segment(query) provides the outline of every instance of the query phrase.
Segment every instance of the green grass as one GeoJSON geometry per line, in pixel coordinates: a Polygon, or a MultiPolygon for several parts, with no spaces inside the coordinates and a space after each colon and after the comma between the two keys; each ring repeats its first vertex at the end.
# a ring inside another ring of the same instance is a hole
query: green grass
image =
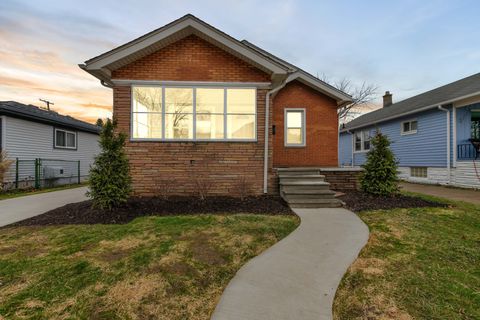
{"type": "Polygon", "coordinates": [[[0,230],[0,319],[161,319],[207,319],[228,282],[243,264],[294,230],[300,221],[294,216],[243,215],[212,215],[157,217],[142,217],[124,225],[88,225],[44,227],[15,227],[0,230]]]}
{"type": "Polygon", "coordinates": [[[55,187],[50,188],[34,189],[31,188],[23,190],[16,190],[4,192],[0,192],[0,201],[3,200],[15,198],[25,196],[44,193],[63,190],[70,189],[87,186],[86,182],[79,184],[72,184],[55,187]]]}
{"type": "MultiPolygon", "coordinates": [[[[459,202],[450,202],[450,208],[419,208],[371,211],[362,212],[358,215],[370,227],[370,238],[368,243],[342,280],[335,299],[334,308],[335,319],[480,319],[480,206],[459,202]]],[[[425,196],[421,196],[433,200],[446,200],[425,196]]]]}

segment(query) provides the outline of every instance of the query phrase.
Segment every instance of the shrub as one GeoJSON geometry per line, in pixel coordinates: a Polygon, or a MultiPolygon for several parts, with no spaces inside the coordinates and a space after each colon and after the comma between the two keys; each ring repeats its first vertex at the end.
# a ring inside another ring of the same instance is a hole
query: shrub
{"type": "Polygon", "coordinates": [[[14,161],[9,159],[7,154],[6,151],[0,151],[0,190],[3,189],[3,185],[5,177],[6,172],[7,172],[14,161]]]}
{"type": "Polygon", "coordinates": [[[361,189],[365,192],[376,195],[389,196],[398,192],[398,180],[397,173],[398,165],[393,153],[390,149],[390,142],[388,138],[380,132],[378,131],[371,141],[372,147],[368,153],[366,161],[363,166],[364,170],[361,177],[361,189]]]}
{"type": "Polygon", "coordinates": [[[90,170],[90,177],[89,179],[90,189],[87,195],[92,198],[94,206],[102,209],[106,209],[110,210],[121,205],[128,200],[131,190],[131,178],[129,172],[129,162],[124,150],[126,135],[123,133],[116,133],[116,122],[107,119],[102,128],[100,135],[100,144],[101,150],[100,154],[95,157],[94,163],[90,170]]]}

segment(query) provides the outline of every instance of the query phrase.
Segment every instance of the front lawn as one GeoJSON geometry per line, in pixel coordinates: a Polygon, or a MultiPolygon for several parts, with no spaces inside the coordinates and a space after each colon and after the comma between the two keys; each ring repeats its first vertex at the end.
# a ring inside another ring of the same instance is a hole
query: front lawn
{"type": "MultiPolygon", "coordinates": [[[[368,243],[343,279],[335,298],[334,309],[335,319],[480,319],[480,207],[463,203],[455,203],[451,206],[440,208],[419,208],[365,211],[359,213],[360,218],[370,227],[370,238],[368,243]]],[[[436,199],[424,197],[428,200],[436,199]]]]}
{"type": "Polygon", "coordinates": [[[161,217],[157,216],[142,217],[125,224],[107,224],[56,226],[25,226],[0,229],[0,319],[52,319],[208,319],[226,285],[243,264],[294,230],[299,223],[298,217],[291,215],[265,215],[240,214],[236,215],[201,215],[161,217]]]}

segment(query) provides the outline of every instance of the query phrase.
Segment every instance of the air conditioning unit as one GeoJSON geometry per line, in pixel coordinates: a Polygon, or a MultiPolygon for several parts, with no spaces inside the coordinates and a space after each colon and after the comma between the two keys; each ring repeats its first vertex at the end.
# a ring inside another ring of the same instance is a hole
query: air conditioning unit
{"type": "Polygon", "coordinates": [[[66,171],[63,167],[57,166],[45,166],[43,169],[44,177],[45,179],[60,178],[66,177],[66,171]]]}

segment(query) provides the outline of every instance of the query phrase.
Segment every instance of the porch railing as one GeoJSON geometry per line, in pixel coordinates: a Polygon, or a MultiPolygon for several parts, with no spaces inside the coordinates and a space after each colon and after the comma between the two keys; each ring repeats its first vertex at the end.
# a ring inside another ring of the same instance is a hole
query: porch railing
{"type": "Polygon", "coordinates": [[[474,146],[470,143],[466,144],[461,144],[457,145],[457,159],[460,160],[473,160],[477,158],[477,152],[474,146]]]}

